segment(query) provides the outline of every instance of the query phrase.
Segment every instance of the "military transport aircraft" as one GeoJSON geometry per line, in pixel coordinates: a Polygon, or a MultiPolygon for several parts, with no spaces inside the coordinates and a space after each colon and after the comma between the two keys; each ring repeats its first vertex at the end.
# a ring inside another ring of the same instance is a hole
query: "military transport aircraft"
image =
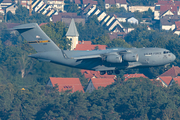
{"type": "Polygon", "coordinates": [[[28,42],[37,52],[38,53],[30,55],[28,56],[42,61],[50,62],[76,68],[98,71],[100,71],[101,76],[107,72],[108,75],[110,75],[114,72],[116,73],[114,74],[119,74],[119,70],[122,69],[126,69],[144,67],[156,66],[160,66],[168,64],[176,59],[175,55],[173,54],[168,50],[161,48],[118,48],[102,50],[84,51],[76,51],[62,50],[46,35],[38,25],[37,23],[27,23],[29,24],[24,24],[14,27],[13,29],[17,30],[28,42]]]}

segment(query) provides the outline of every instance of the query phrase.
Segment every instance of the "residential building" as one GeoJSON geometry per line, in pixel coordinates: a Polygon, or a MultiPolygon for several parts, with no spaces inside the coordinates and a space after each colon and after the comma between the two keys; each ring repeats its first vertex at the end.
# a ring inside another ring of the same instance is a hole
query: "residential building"
{"type": "Polygon", "coordinates": [[[180,35],[180,21],[176,21],[175,24],[174,34],[180,35]]]}
{"type": "Polygon", "coordinates": [[[46,4],[51,5],[53,9],[54,9],[58,11],[62,11],[63,13],[64,9],[64,4],[65,6],[64,0],[48,0],[46,4]]]}
{"type": "Polygon", "coordinates": [[[71,90],[71,93],[73,93],[77,91],[82,92],[80,91],[84,92],[83,87],[81,84],[80,80],[78,79],[80,78],[62,78],[50,77],[48,82],[47,85],[48,86],[55,87],[57,84],[59,92],[62,92],[67,90],[71,90]]]}
{"type": "Polygon", "coordinates": [[[116,18],[119,22],[127,22],[127,18],[134,17],[134,14],[132,13],[114,13],[116,14],[113,13],[116,18]]]}
{"type": "Polygon", "coordinates": [[[110,78],[91,78],[89,82],[86,90],[84,91],[86,92],[90,92],[90,94],[93,90],[97,89],[96,90],[101,87],[106,87],[108,85],[112,85],[110,84],[114,83],[114,79],[110,78]]]}
{"type": "Polygon", "coordinates": [[[147,78],[144,74],[140,74],[134,73],[136,74],[124,74],[125,80],[123,81],[126,81],[131,78],[139,78],[140,77],[147,78]]]}
{"type": "Polygon", "coordinates": [[[160,29],[165,30],[174,30],[175,28],[175,23],[170,22],[168,19],[164,18],[160,19],[160,29]]]}
{"type": "Polygon", "coordinates": [[[163,86],[166,87],[168,87],[170,84],[173,78],[170,76],[160,76],[155,80],[160,80],[161,81],[163,86]]]}
{"type": "Polygon", "coordinates": [[[60,21],[66,24],[67,25],[69,25],[71,21],[72,17],[74,19],[75,23],[82,23],[84,26],[85,22],[85,18],[80,17],[82,16],[77,16],[77,13],[67,13],[63,12],[65,13],[58,13],[58,15],[52,15],[52,18],[49,20],[55,23],[59,21],[60,21]]]}
{"type": "Polygon", "coordinates": [[[143,12],[148,11],[150,8],[153,13],[155,9],[155,6],[129,6],[128,8],[130,12],[136,12],[134,11],[143,12]]]}
{"type": "Polygon", "coordinates": [[[72,19],[68,30],[66,34],[66,36],[71,42],[71,50],[74,50],[75,49],[77,44],[78,44],[78,40],[79,34],[75,25],[74,19],[72,19]]]}
{"type": "Polygon", "coordinates": [[[102,25],[106,26],[109,31],[114,32],[124,32],[124,29],[122,25],[118,20],[115,15],[111,16],[107,14],[106,13],[101,11],[100,9],[96,8],[96,6],[93,6],[89,8],[87,12],[84,12],[84,13],[88,19],[89,16],[96,15],[97,15],[97,18],[98,20],[101,24],[102,25]]]}
{"type": "Polygon", "coordinates": [[[97,49],[98,50],[105,50],[107,46],[105,45],[93,45],[92,46],[91,41],[79,41],[75,48],[73,49],[76,50],[88,50],[88,51],[97,49]]]}
{"type": "Polygon", "coordinates": [[[105,0],[105,9],[108,9],[114,6],[117,8],[119,8],[124,7],[124,8],[127,12],[127,4],[126,0],[105,0]]]}
{"type": "Polygon", "coordinates": [[[138,19],[137,19],[134,17],[129,17],[131,18],[127,18],[127,22],[133,24],[138,24],[138,19]]]}
{"type": "Polygon", "coordinates": [[[5,14],[3,9],[2,8],[0,4],[0,14],[3,15],[5,14]]]}
{"type": "Polygon", "coordinates": [[[174,66],[173,64],[172,68],[169,69],[169,70],[159,76],[170,76],[174,78],[175,77],[179,76],[180,72],[180,68],[178,66],[174,66]]]}
{"type": "Polygon", "coordinates": [[[9,10],[12,14],[15,14],[15,12],[18,7],[14,4],[6,8],[6,14],[9,10]]]}
{"type": "Polygon", "coordinates": [[[159,20],[162,16],[171,15],[180,15],[180,8],[179,10],[180,6],[180,1],[176,1],[172,0],[163,1],[159,0],[157,4],[156,2],[155,4],[154,19],[159,20]]]}
{"type": "Polygon", "coordinates": [[[74,3],[78,6],[79,10],[80,8],[84,8],[88,6],[87,5],[91,4],[92,5],[97,5],[98,4],[97,1],[91,0],[74,0],[74,3]]]}
{"type": "Polygon", "coordinates": [[[0,4],[2,9],[8,8],[7,7],[12,5],[13,4],[12,0],[3,0],[0,4]]]}

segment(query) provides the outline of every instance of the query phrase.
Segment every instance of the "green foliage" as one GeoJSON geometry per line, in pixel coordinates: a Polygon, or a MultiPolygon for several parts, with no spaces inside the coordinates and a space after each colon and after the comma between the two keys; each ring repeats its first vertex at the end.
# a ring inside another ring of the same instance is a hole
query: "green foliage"
{"type": "Polygon", "coordinates": [[[65,3],[64,9],[65,11],[70,12],[78,12],[79,14],[78,7],[74,2],[69,2],[68,0],[66,5],[65,3]]]}
{"type": "Polygon", "coordinates": [[[6,20],[7,22],[22,23],[30,23],[35,22],[39,24],[42,23],[49,22],[49,17],[48,17],[44,15],[41,14],[43,13],[35,13],[31,15],[33,16],[29,16],[29,12],[27,8],[25,7],[21,7],[23,6],[19,5],[15,12],[15,15],[13,14],[9,11],[7,12],[7,16],[6,20]]]}
{"type": "Polygon", "coordinates": [[[61,22],[53,23],[51,22],[46,25],[43,25],[42,28],[45,33],[58,45],[61,49],[68,49],[70,48],[70,44],[71,44],[69,39],[67,39],[65,35],[66,35],[67,29],[65,26],[65,24],[61,22]]]}
{"type": "Polygon", "coordinates": [[[119,8],[115,7],[112,7],[106,10],[107,15],[108,14],[113,13],[117,13],[124,12],[122,13],[127,12],[124,7],[119,8]]]}
{"type": "Polygon", "coordinates": [[[105,44],[109,43],[109,39],[107,34],[107,30],[106,32],[105,28],[102,27],[97,19],[97,16],[94,16],[90,17],[87,21],[84,26],[81,23],[76,25],[77,27],[77,29],[79,33],[79,40],[92,41],[93,44],[101,44],[105,45],[105,44]]]}

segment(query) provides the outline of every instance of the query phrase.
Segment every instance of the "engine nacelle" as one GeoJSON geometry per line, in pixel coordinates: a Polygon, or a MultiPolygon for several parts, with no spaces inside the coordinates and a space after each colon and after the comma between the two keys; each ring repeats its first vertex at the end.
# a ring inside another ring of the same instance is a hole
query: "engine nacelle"
{"type": "Polygon", "coordinates": [[[108,62],[115,63],[122,63],[122,56],[113,54],[112,55],[108,55],[106,58],[107,63],[108,62]]]}
{"type": "Polygon", "coordinates": [[[123,60],[130,62],[138,62],[139,58],[138,54],[124,54],[123,56],[123,60]]]}

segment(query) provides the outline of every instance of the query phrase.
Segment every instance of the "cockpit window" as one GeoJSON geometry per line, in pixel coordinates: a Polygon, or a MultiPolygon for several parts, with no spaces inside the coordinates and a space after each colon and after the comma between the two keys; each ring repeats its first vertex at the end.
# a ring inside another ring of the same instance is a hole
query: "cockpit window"
{"type": "Polygon", "coordinates": [[[163,54],[167,54],[171,52],[169,51],[164,51],[163,54]]]}

